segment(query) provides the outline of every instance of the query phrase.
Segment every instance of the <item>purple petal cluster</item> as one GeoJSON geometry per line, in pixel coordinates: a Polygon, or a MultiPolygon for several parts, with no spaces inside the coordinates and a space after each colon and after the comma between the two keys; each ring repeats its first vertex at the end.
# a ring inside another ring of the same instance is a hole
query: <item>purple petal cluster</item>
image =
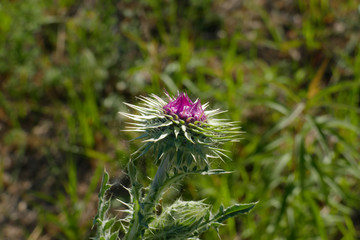
{"type": "Polygon", "coordinates": [[[206,120],[206,116],[203,109],[199,99],[198,99],[194,102],[193,103],[189,97],[188,97],[186,93],[179,93],[177,97],[175,98],[170,98],[169,96],[170,100],[169,103],[164,106],[163,108],[167,114],[174,116],[178,116],[180,119],[184,120],[189,123],[190,122],[194,123],[196,121],[205,122],[206,120]]]}

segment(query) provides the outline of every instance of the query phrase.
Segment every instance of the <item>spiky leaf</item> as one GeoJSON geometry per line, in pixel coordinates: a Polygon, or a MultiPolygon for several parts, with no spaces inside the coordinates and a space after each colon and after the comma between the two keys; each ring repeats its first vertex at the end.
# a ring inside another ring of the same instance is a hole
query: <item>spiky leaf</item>
{"type": "Polygon", "coordinates": [[[111,218],[107,215],[111,205],[112,195],[107,193],[111,186],[112,185],[108,183],[109,179],[109,175],[105,170],[104,172],[100,189],[99,196],[98,214],[94,219],[94,225],[97,224],[97,234],[95,238],[97,240],[116,240],[118,237],[119,228],[113,230],[114,226],[120,222],[114,218],[111,218]]]}

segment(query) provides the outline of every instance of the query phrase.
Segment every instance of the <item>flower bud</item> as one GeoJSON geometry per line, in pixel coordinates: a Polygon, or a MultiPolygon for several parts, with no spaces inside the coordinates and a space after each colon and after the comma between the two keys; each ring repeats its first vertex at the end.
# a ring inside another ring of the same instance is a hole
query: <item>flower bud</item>
{"type": "Polygon", "coordinates": [[[199,98],[194,102],[188,97],[186,93],[178,93],[177,97],[171,97],[167,94],[169,101],[167,102],[161,98],[153,94],[149,97],[138,97],[141,101],[139,106],[126,103],[126,105],[139,112],[138,114],[120,113],[136,122],[127,127],[126,131],[134,131],[144,133],[138,138],[143,140],[143,144],[134,154],[138,157],[142,156],[151,149],[157,157],[155,162],[166,156],[172,159],[172,163],[178,170],[190,169],[194,167],[209,167],[209,158],[221,158],[225,156],[224,151],[220,146],[224,143],[230,141],[237,141],[240,133],[239,129],[234,122],[230,122],[224,119],[215,119],[214,116],[223,112],[218,109],[214,110],[206,110],[208,104],[201,105],[199,98]]]}

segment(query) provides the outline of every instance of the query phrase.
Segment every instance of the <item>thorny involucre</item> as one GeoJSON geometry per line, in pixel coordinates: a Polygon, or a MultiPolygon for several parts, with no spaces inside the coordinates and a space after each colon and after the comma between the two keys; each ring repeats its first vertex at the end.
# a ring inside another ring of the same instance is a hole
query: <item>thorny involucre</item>
{"type": "Polygon", "coordinates": [[[202,106],[199,98],[194,102],[188,97],[186,93],[178,93],[177,97],[171,97],[167,93],[168,103],[158,96],[153,94],[149,97],[138,97],[141,101],[140,105],[125,104],[139,112],[135,114],[120,112],[123,115],[135,121],[135,123],[130,123],[126,130],[129,131],[135,131],[143,133],[138,139],[143,139],[143,145],[133,154],[139,158],[151,149],[159,155],[155,158],[157,162],[165,157],[170,157],[173,161],[174,166],[187,169],[189,167],[209,167],[209,158],[221,158],[226,155],[220,145],[229,141],[237,141],[241,132],[235,122],[230,122],[225,119],[216,119],[215,116],[223,112],[218,109],[212,110],[207,110],[208,102],[202,106]]]}

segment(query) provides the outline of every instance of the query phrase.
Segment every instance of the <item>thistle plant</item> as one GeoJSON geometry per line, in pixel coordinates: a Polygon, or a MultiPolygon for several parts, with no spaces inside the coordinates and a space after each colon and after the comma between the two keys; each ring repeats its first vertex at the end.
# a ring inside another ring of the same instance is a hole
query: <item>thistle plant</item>
{"type": "Polygon", "coordinates": [[[123,230],[125,240],[146,239],[199,239],[200,234],[212,227],[218,229],[226,219],[241,214],[248,213],[257,203],[238,204],[225,208],[221,206],[215,214],[212,213],[212,206],[201,201],[184,201],[180,199],[175,200],[170,206],[164,206],[161,213],[157,214],[155,209],[159,204],[164,193],[172,186],[179,183],[186,176],[193,174],[209,175],[230,173],[221,169],[211,169],[212,160],[217,158],[222,160],[227,156],[225,151],[222,147],[225,142],[237,142],[241,133],[237,123],[215,117],[223,111],[217,110],[207,110],[208,103],[202,105],[199,99],[194,102],[184,93],[179,93],[175,98],[166,93],[168,100],[166,101],[153,94],[149,97],[139,97],[140,105],[125,104],[137,112],[137,114],[121,112],[119,113],[132,120],[124,131],[138,132],[142,133],[137,139],[142,139],[142,145],[132,156],[128,163],[128,175],[132,186],[128,190],[130,197],[130,203],[125,203],[118,199],[126,208],[127,217],[119,220],[110,217],[108,213],[112,199],[111,194],[107,194],[111,186],[108,182],[108,175],[105,171],[99,197],[99,206],[98,213],[93,222],[97,224],[98,231],[95,239],[119,239],[118,231],[123,230]],[[146,188],[138,181],[135,161],[144,155],[153,156],[157,171],[150,185],[146,188]]]}

